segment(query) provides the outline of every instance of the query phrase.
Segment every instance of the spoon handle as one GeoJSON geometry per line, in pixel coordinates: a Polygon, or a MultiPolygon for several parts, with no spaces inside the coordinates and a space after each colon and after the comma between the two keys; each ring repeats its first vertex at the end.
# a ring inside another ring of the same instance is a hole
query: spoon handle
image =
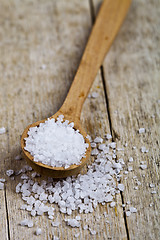
{"type": "Polygon", "coordinates": [[[79,67],[72,84],[67,96],[60,110],[63,114],[68,116],[72,116],[73,120],[80,119],[81,110],[85,99],[86,98],[94,80],[99,69],[103,61],[105,56],[111,45],[126,15],[131,2],[131,0],[104,0],[101,7],[97,17],[90,36],[82,58],[79,67]]]}

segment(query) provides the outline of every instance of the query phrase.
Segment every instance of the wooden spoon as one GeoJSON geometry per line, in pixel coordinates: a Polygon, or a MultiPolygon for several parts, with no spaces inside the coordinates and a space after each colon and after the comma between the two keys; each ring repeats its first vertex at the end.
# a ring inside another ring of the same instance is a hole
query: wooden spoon
{"type": "Polygon", "coordinates": [[[80,121],[80,117],[82,106],[87,95],[105,56],[115,37],[125,17],[131,2],[131,0],[104,0],[101,7],[94,26],[93,27],[91,34],[82,58],[77,72],[68,94],[62,106],[57,113],[50,117],[56,119],[59,115],[64,114],[64,120],[69,120],[70,122],[74,122],[74,128],[80,131],[89,147],[86,152],[85,158],[82,158],[80,165],[71,165],[69,168],[65,169],[62,167],[52,167],[38,162],[34,162],[33,158],[28,151],[24,150],[25,144],[24,138],[26,138],[28,130],[32,127],[39,126],[40,123],[44,123],[46,119],[36,122],[28,126],[24,131],[21,138],[21,147],[28,164],[32,166],[36,171],[42,174],[56,178],[61,178],[77,174],[86,163],[90,155],[91,149],[89,141],[86,137],[87,135],[81,126],[80,121]]]}

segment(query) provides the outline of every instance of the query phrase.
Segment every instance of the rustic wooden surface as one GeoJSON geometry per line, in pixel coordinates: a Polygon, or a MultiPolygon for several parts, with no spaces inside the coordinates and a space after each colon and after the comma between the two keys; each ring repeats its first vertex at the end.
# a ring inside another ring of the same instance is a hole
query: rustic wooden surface
{"type": "Polygon", "coordinates": [[[83,108],[81,117],[83,125],[88,133],[93,137],[97,135],[102,136],[106,133],[111,131],[115,141],[120,145],[127,143],[124,159],[128,168],[128,157],[134,157],[133,171],[128,175],[128,179],[123,178],[122,182],[125,184],[125,192],[116,196],[116,208],[110,208],[109,205],[103,206],[99,205],[94,214],[82,214],[82,222],[88,222],[91,227],[98,232],[95,236],[90,235],[87,230],[75,229],[66,226],[63,220],[64,216],[56,209],[56,215],[62,224],[58,229],[53,228],[46,216],[37,217],[34,221],[36,226],[41,226],[43,232],[41,236],[34,236],[35,227],[30,229],[21,227],[18,223],[26,217],[30,218],[27,212],[19,210],[22,203],[21,197],[15,193],[15,187],[19,180],[19,176],[13,181],[5,176],[6,169],[18,169],[24,165],[24,161],[17,161],[13,159],[20,151],[20,136],[24,128],[30,123],[50,116],[57,111],[63,102],[73,79],[85,46],[92,24],[91,18],[100,6],[99,0],[91,1],[84,0],[80,1],[50,1],[23,1],[14,0],[10,1],[0,0],[0,127],[5,126],[8,132],[0,136],[0,159],[1,163],[0,178],[6,178],[5,190],[0,190],[0,215],[1,221],[0,231],[1,239],[25,239],[52,239],[54,235],[62,239],[75,239],[74,234],[80,232],[79,239],[158,239],[160,235],[159,226],[159,202],[160,198],[159,185],[159,163],[160,109],[160,54],[160,18],[160,5],[158,0],[154,1],[133,0],[131,8],[122,28],[103,64],[103,71],[99,72],[91,90],[100,93],[97,99],[87,98],[83,108]],[[128,201],[137,208],[137,212],[129,217],[123,214],[122,203],[128,201]],[[132,177],[136,175],[141,184],[137,190],[133,190],[137,183],[132,177]],[[141,161],[146,161],[147,169],[142,171],[139,167],[141,161]],[[150,151],[144,154],[140,152],[140,146],[145,146],[150,151]],[[138,134],[138,129],[143,126],[146,130],[145,134],[138,134]],[[108,211],[109,224],[105,221],[103,212],[108,211]],[[148,186],[152,182],[156,186],[153,190],[148,186]],[[150,194],[155,189],[157,194],[150,194]],[[42,69],[45,63],[47,69],[42,69]],[[133,151],[132,146],[138,147],[133,151]]]}

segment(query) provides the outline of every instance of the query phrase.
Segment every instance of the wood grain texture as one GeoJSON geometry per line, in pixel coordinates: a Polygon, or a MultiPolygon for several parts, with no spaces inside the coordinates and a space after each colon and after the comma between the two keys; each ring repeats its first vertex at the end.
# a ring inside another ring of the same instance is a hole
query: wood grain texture
{"type": "MultiPolygon", "coordinates": [[[[116,40],[111,48],[109,53],[106,58],[103,66],[105,78],[111,122],[112,133],[117,143],[123,144],[128,143],[125,153],[126,170],[129,165],[133,165],[133,171],[128,176],[127,180],[123,179],[126,189],[123,194],[124,202],[130,201],[132,206],[137,207],[137,214],[133,214],[127,218],[127,225],[130,239],[159,239],[160,233],[159,229],[160,211],[160,191],[160,174],[159,164],[160,134],[160,107],[159,103],[160,95],[160,39],[159,16],[160,14],[159,1],[133,1],[129,14],[116,40]],[[147,170],[140,170],[140,164],[143,160],[147,165],[147,170]],[[141,154],[140,148],[144,145],[150,152],[141,154]],[[143,126],[146,130],[146,134],[139,134],[137,130],[143,126]],[[137,186],[135,179],[132,178],[136,175],[141,185],[137,186]],[[128,163],[129,157],[133,157],[134,161],[133,164],[128,163]],[[149,188],[150,183],[155,184],[155,188],[149,188]],[[157,194],[150,194],[154,189],[157,194]],[[137,146],[135,150],[132,149],[133,146],[137,146]],[[138,186],[138,190],[133,189],[138,186]]],[[[99,2],[95,1],[95,8],[99,6],[99,2]]],[[[128,210],[129,206],[125,208],[128,210]]]]}
{"type": "MultiPolygon", "coordinates": [[[[55,204],[55,215],[61,223],[60,227],[55,229],[51,225],[51,221],[46,216],[36,217],[34,220],[34,228],[26,228],[19,225],[20,221],[26,218],[31,219],[30,215],[26,212],[19,209],[23,203],[20,196],[15,193],[15,186],[20,181],[20,177],[16,177],[15,182],[5,176],[5,170],[10,169],[18,170],[26,163],[23,161],[17,161],[13,158],[20,152],[20,136],[23,130],[27,125],[40,119],[43,119],[51,115],[58,110],[64,100],[76,71],[91,28],[90,11],[88,1],[69,1],[66,5],[66,1],[23,1],[13,0],[9,2],[1,1],[0,12],[0,20],[1,24],[0,31],[1,36],[0,49],[1,54],[0,65],[1,102],[3,107],[0,109],[1,117],[1,124],[7,128],[7,134],[3,135],[0,143],[3,149],[1,156],[2,167],[1,176],[7,178],[6,191],[8,213],[9,231],[10,239],[18,240],[35,239],[53,239],[53,234],[61,239],[75,239],[75,233],[80,232],[79,239],[127,239],[122,210],[120,194],[117,197],[117,204],[115,209],[111,209],[108,205],[104,206],[98,206],[96,210],[93,214],[82,214],[82,224],[88,223],[91,228],[97,231],[96,236],[91,236],[87,230],[68,228],[63,220],[65,216],[59,213],[58,207],[55,204]],[[42,227],[42,235],[37,238],[34,234],[36,227],[42,227]],[[105,210],[108,214],[107,220],[110,222],[106,223],[103,213],[105,210]]],[[[99,92],[99,98],[95,99],[87,99],[82,112],[82,121],[87,132],[93,136],[98,135],[104,136],[104,133],[109,132],[109,125],[102,84],[100,76],[98,76],[91,91],[95,90],[99,92]]],[[[7,239],[6,208],[4,209],[2,239],[7,239]]],[[[5,200],[3,191],[0,191],[2,203],[5,208],[5,200]]],[[[74,218],[77,214],[75,211],[72,216],[74,218]]]]}

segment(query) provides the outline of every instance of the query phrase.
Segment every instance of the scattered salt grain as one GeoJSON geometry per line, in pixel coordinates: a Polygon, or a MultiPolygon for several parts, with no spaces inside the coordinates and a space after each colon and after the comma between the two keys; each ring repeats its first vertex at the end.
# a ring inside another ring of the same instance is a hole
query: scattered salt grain
{"type": "Polygon", "coordinates": [[[113,149],[117,148],[116,147],[116,143],[114,142],[110,143],[109,146],[113,149]]]}
{"type": "Polygon", "coordinates": [[[113,139],[112,138],[112,136],[110,134],[106,134],[105,136],[107,140],[113,139]]]}
{"type": "Polygon", "coordinates": [[[138,130],[139,134],[145,133],[145,128],[141,128],[138,130]]]}
{"type": "Polygon", "coordinates": [[[147,165],[142,164],[141,163],[140,168],[143,170],[147,169],[147,165]]]}
{"type": "Polygon", "coordinates": [[[97,149],[93,149],[91,152],[91,155],[94,156],[99,154],[99,151],[97,149]]]}
{"type": "Polygon", "coordinates": [[[59,223],[57,219],[56,221],[51,223],[53,227],[58,227],[60,225],[60,221],[59,223]]]}
{"type": "Polygon", "coordinates": [[[10,169],[6,171],[6,175],[10,177],[10,176],[14,174],[14,170],[10,169]]]}
{"type": "Polygon", "coordinates": [[[90,227],[89,230],[91,234],[92,235],[96,235],[96,231],[91,229],[90,227]]]}
{"type": "Polygon", "coordinates": [[[133,146],[132,149],[135,150],[136,148],[136,146],[133,146]]]}
{"type": "Polygon", "coordinates": [[[7,130],[3,127],[1,128],[0,129],[0,134],[4,134],[6,131],[7,130]]]}
{"type": "Polygon", "coordinates": [[[115,202],[111,202],[110,205],[111,209],[113,207],[115,207],[116,203],[115,202]]]}
{"type": "Polygon", "coordinates": [[[133,207],[130,207],[130,212],[132,213],[136,213],[137,211],[137,209],[133,207]]]}
{"type": "Polygon", "coordinates": [[[28,223],[28,227],[30,228],[34,227],[32,226],[34,225],[32,220],[29,220],[28,223]]]}
{"type": "Polygon", "coordinates": [[[136,186],[133,188],[136,190],[138,190],[138,187],[136,186]]]}
{"type": "Polygon", "coordinates": [[[40,68],[43,70],[45,70],[46,69],[46,65],[44,64],[42,64],[40,68]]]}
{"type": "Polygon", "coordinates": [[[88,229],[88,225],[84,225],[83,228],[83,230],[87,230],[88,229]]]}
{"type": "Polygon", "coordinates": [[[6,181],[3,177],[2,179],[1,177],[0,182],[5,182],[6,181]]]}
{"type": "Polygon", "coordinates": [[[75,219],[67,219],[65,220],[67,224],[68,225],[72,227],[80,227],[80,222],[75,219]]]}
{"type": "Polygon", "coordinates": [[[78,233],[74,235],[77,239],[78,238],[80,234],[81,233],[78,233]]]}
{"type": "Polygon", "coordinates": [[[124,187],[125,188],[123,184],[118,184],[118,188],[120,191],[124,191],[124,187]]]}
{"type": "Polygon", "coordinates": [[[131,212],[130,211],[126,211],[126,215],[128,218],[131,214],[131,212]]]}
{"type": "Polygon", "coordinates": [[[150,193],[152,194],[156,194],[157,192],[155,190],[150,193]]]}
{"type": "Polygon", "coordinates": [[[96,92],[92,92],[91,96],[92,98],[96,98],[100,95],[96,92]]]}
{"type": "Polygon", "coordinates": [[[133,158],[131,156],[129,159],[129,162],[133,162],[133,158]]]}
{"type": "Polygon", "coordinates": [[[95,143],[102,143],[103,141],[104,140],[100,137],[96,137],[94,140],[95,143]]]}
{"type": "Polygon", "coordinates": [[[42,232],[41,228],[37,228],[35,232],[35,233],[37,236],[42,234],[42,232]]]}
{"type": "Polygon", "coordinates": [[[97,146],[95,142],[92,142],[91,145],[92,148],[95,148],[97,146]]]}
{"type": "Polygon", "coordinates": [[[130,173],[133,169],[133,167],[132,166],[128,166],[128,170],[130,173]]]}
{"type": "Polygon", "coordinates": [[[155,186],[155,184],[150,183],[149,187],[150,185],[150,188],[154,188],[155,186]]]}
{"type": "Polygon", "coordinates": [[[142,153],[147,153],[149,150],[145,148],[147,147],[143,146],[142,146],[140,150],[141,150],[142,153]]]}

